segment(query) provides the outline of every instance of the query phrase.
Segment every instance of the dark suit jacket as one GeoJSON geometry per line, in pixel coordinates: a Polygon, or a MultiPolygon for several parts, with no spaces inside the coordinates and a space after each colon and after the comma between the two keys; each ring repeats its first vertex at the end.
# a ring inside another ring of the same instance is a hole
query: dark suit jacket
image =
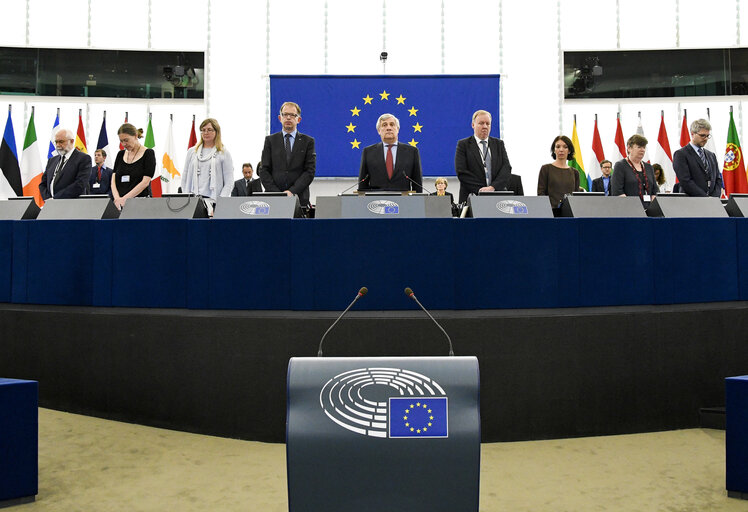
{"type": "Polygon", "coordinates": [[[240,196],[246,196],[250,195],[255,192],[261,192],[263,191],[260,179],[250,181],[250,190],[248,195],[247,190],[244,178],[234,181],[234,186],[231,193],[231,197],[240,196]]]}
{"type": "Polygon", "coordinates": [[[290,162],[286,164],[286,155],[284,141],[284,133],[281,131],[266,137],[261,159],[262,163],[259,172],[265,191],[272,192],[282,192],[288,190],[299,197],[300,205],[309,206],[309,186],[315,177],[316,163],[315,142],[312,137],[298,132],[293,147],[290,162]]]}
{"type": "MultiPolygon", "coordinates": [[[[605,192],[603,177],[599,177],[592,180],[592,186],[590,192],[605,192]]],[[[606,195],[610,196],[610,189],[612,181],[612,177],[608,185],[609,187],[608,192],[606,195]]]]}
{"type": "MultiPolygon", "coordinates": [[[[54,184],[55,198],[76,198],[85,193],[87,189],[92,165],[90,156],[76,149],[66,155],[66,162],[62,170],[57,174],[54,184]]],[[[39,188],[42,199],[46,200],[52,197],[50,191],[51,180],[58,165],[61,157],[56,155],[48,161],[45,171],[42,176],[39,188]]]]}
{"type": "MultiPolygon", "coordinates": [[[[480,188],[487,186],[486,176],[480,149],[473,135],[458,141],[455,156],[455,167],[460,186],[460,203],[464,203],[470,193],[477,194],[480,188]]],[[[491,155],[491,185],[496,191],[506,190],[511,172],[511,166],[502,140],[489,136],[488,145],[491,155]]]]}
{"type": "Polygon", "coordinates": [[[97,180],[98,176],[97,166],[94,165],[91,169],[91,172],[89,180],[87,193],[92,194],[107,194],[111,196],[111,179],[113,170],[102,165],[101,172],[101,181],[97,180]],[[93,187],[98,182],[100,187],[93,187]]]}
{"type": "Polygon", "coordinates": [[[524,194],[521,176],[514,174],[510,174],[509,181],[506,188],[509,190],[513,191],[516,196],[524,196],[524,194]]]}
{"type": "Polygon", "coordinates": [[[359,190],[380,190],[403,191],[413,190],[417,192],[422,192],[422,172],[419,152],[417,148],[405,143],[397,143],[395,164],[392,179],[388,177],[386,168],[384,144],[380,143],[365,147],[362,154],[359,177],[359,190]],[[416,185],[405,177],[407,176],[419,185],[416,185]]]}
{"type": "Polygon", "coordinates": [[[705,173],[705,167],[697,153],[689,143],[689,144],[678,150],[673,155],[673,167],[680,184],[680,191],[685,193],[690,196],[710,196],[719,197],[723,186],[718,163],[715,154],[708,150],[704,149],[705,156],[708,164],[708,171],[710,186],[708,186],[707,177],[705,173]]]}

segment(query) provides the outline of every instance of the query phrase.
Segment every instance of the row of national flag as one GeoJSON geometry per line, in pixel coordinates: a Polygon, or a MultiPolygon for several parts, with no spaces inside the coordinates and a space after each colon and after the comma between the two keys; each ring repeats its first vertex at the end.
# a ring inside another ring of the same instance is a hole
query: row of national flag
{"type": "MultiPolygon", "coordinates": [[[[723,180],[726,196],[735,193],[748,193],[748,178],[738,135],[731,108],[726,147],[723,156],[723,180]]],[[[602,161],[606,160],[600,135],[596,115],[593,130],[591,153],[586,171],[577,132],[576,116],[574,116],[572,139],[575,148],[574,157],[568,164],[580,174],[580,187],[590,190],[593,179],[598,178],[602,175],[600,165],[602,161]]],[[[665,124],[663,111],[657,138],[655,142],[654,158],[650,158],[648,148],[643,160],[652,163],[659,163],[663,168],[667,182],[672,186],[677,180],[672,163],[673,159],[665,124]]],[[[617,123],[614,141],[615,153],[606,159],[614,162],[627,157],[626,146],[619,114],[617,118],[617,123]]],[[[686,115],[684,110],[680,131],[679,147],[683,147],[690,143],[691,137],[686,115]]],[[[707,141],[706,149],[712,151],[719,158],[713,137],[707,141]]],[[[644,135],[640,116],[636,134],[644,135]]]]}
{"type": "MultiPolygon", "coordinates": [[[[8,115],[0,148],[0,199],[7,199],[12,197],[29,196],[34,197],[39,206],[44,205],[38,189],[45,168],[42,164],[34,119],[34,106],[26,128],[22,152],[19,159],[12,121],[12,111],[9,105],[8,115]]],[[[175,159],[175,149],[173,137],[173,116],[170,117],[166,143],[160,166],[151,182],[152,193],[156,198],[165,193],[177,192],[181,178],[175,159]]],[[[110,150],[106,126],[106,111],[104,114],[96,146],[90,153],[101,148],[107,152],[106,166],[111,168],[115,151],[110,150]]],[[[80,111],[75,139],[75,148],[85,153],[89,152],[80,111]]],[[[55,156],[54,135],[60,124],[59,109],[50,134],[47,156],[47,160],[55,156]]],[[[151,149],[156,147],[151,117],[149,114],[148,125],[143,146],[151,149]]],[[[197,143],[194,115],[188,143],[188,149],[197,143]]],[[[129,122],[126,115],[124,122],[129,122]]]]}

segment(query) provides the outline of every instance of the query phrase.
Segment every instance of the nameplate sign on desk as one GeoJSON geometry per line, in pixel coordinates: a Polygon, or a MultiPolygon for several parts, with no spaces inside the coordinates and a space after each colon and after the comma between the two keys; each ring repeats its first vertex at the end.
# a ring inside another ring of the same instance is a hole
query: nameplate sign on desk
{"type": "Polygon", "coordinates": [[[562,202],[561,207],[561,217],[575,217],[582,218],[586,217],[599,218],[643,218],[647,216],[645,210],[639,197],[619,196],[587,195],[583,193],[565,197],[562,202]]]}
{"type": "Polygon", "coordinates": [[[553,213],[548,198],[544,196],[515,196],[493,195],[475,195],[471,194],[468,198],[467,202],[470,212],[470,216],[477,218],[553,218],[553,213]]]}
{"type": "Polygon", "coordinates": [[[214,219],[260,219],[297,218],[302,216],[298,196],[284,196],[259,196],[229,197],[219,197],[214,212],[214,219]]]}
{"type": "Polygon", "coordinates": [[[655,196],[646,212],[648,216],[653,217],[682,218],[717,218],[728,217],[728,214],[720,199],[716,197],[669,196],[667,193],[655,196]]]}
{"type": "Polygon", "coordinates": [[[407,196],[396,192],[391,194],[373,195],[348,195],[317,198],[315,218],[324,218],[328,219],[339,218],[349,219],[358,218],[452,218],[451,200],[443,196],[415,195],[407,196]]]}
{"type": "Polygon", "coordinates": [[[19,197],[0,201],[0,220],[11,220],[36,219],[41,209],[36,204],[33,197],[19,197]]]}
{"type": "Polygon", "coordinates": [[[353,358],[293,357],[288,365],[287,463],[289,510],[308,512],[363,510],[412,510],[440,512],[478,512],[480,453],[479,372],[477,357],[359,357],[353,358]]]}
{"type": "Polygon", "coordinates": [[[37,218],[39,220],[69,220],[92,219],[115,219],[120,216],[120,212],[115,206],[112,200],[107,196],[93,196],[74,199],[49,199],[45,202],[43,207],[37,218]]]}
{"type": "Polygon", "coordinates": [[[177,218],[204,218],[208,217],[207,210],[204,201],[201,197],[186,194],[182,195],[165,196],[156,198],[140,197],[131,198],[127,200],[120,215],[120,219],[154,219],[177,218]]]}

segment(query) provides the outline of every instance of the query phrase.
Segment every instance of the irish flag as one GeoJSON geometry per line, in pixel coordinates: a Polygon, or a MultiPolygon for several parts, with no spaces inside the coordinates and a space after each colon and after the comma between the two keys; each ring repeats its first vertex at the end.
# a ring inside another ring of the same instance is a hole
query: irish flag
{"type": "Polygon", "coordinates": [[[579,186],[583,189],[589,191],[589,186],[584,168],[583,159],[581,153],[581,146],[580,146],[577,132],[576,119],[576,115],[574,119],[572,138],[572,142],[574,146],[574,157],[569,161],[569,165],[577,171],[579,175],[579,186]]]}
{"type": "Polygon", "coordinates": [[[28,124],[24,141],[23,151],[21,156],[20,169],[24,196],[33,196],[38,206],[42,207],[43,203],[39,190],[39,186],[43,171],[37,141],[34,119],[34,107],[32,107],[31,117],[28,124]]]}

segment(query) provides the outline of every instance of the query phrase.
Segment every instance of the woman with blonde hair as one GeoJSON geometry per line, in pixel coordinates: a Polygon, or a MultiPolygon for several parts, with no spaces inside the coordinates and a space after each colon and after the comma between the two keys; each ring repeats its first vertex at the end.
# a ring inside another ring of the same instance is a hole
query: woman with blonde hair
{"type": "Polygon", "coordinates": [[[435,184],[436,192],[431,193],[430,195],[441,196],[445,196],[449,197],[451,203],[454,203],[454,199],[451,193],[446,191],[448,184],[447,178],[440,177],[435,180],[435,184]]]}
{"type": "Polygon", "coordinates": [[[183,193],[190,193],[201,196],[205,199],[211,215],[218,196],[226,197],[230,196],[234,180],[234,170],[231,155],[222,143],[220,126],[214,118],[207,118],[200,125],[200,139],[196,145],[188,150],[185,161],[185,168],[182,174],[181,188],[183,193]]]}

